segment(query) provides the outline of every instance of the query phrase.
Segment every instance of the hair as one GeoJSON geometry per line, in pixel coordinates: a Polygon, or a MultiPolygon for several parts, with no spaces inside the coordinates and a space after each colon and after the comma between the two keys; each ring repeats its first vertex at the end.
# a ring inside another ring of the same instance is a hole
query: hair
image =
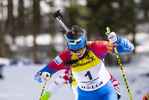
{"type": "Polygon", "coordinates": [[[78,37],[82,36],[83,32],[83,30],[76,25],[73,25],[71,30],[69,30],[67,34],[67,38],[72,39],[78,38],[78,37]]]}
{"type": "MultiPolygon", "coordinates": [[[[78,37],[82,36],[83,32],[83,30],[76,25],[73,25],[71,30],[69,30],[67,34],[67,38],[72,39],[78,38],[78,37]]],[[[87,45],[86,46],[86,50],[83,56],[77,60],[73,60],[65,62],[64,61],[64,65],[71,65],[78,62],[80,60],[86,57],[86,56],[90,56],[88,54],[89,49],[87,45]]]]}

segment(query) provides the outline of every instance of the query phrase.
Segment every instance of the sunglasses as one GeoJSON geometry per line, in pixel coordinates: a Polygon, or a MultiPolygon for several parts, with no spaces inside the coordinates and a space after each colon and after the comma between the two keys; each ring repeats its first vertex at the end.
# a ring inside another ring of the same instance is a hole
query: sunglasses
{"type": "Polygon", "coordinates": [[[80,53],[84,51],[85,47],[82,48],[78,50],[73,50],[71,49],[72,52],[76,53],[80,53]]]}

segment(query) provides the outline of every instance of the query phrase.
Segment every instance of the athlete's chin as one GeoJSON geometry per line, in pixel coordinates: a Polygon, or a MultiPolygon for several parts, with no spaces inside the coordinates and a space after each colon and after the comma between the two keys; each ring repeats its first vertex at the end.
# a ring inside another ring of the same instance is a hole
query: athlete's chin
{"type": "Polygon", "coordinates": [[[84,55],[82,54],[77,55],[78,58],[80,58],[84,55]]]}

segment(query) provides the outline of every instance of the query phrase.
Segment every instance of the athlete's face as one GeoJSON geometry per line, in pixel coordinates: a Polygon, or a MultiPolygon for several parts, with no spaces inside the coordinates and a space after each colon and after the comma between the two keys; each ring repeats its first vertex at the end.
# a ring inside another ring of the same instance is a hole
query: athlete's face
{"type": "Polygon", "coordinates": [[[81,58],[84,54],[86,50],[86,47],[84,47],[81,52],[72,52],[79,58],[81,58]]]}

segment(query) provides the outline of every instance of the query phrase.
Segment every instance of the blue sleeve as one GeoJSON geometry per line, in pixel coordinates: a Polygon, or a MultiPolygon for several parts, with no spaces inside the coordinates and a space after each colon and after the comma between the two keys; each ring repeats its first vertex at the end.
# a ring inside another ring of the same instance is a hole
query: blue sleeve
{"type": "MultiPolygon", "coordinates": [[[[130,52],[134,50],[134,45],[128,40],[119,36],[118,35],[118,39],[119,39],[117,43],[115,44],[117,49],[118,53],[125,53],[130,52]]],[[[113,52],[114,53],[115,53],[114,49],[113,52]]]]}
{"type": "MultiPolygon", "coordinates": [[[[39,71],[40,72],[48,72],[52,75],[56,73],[57,71],[48,65],[47,64],[44,68],[39,71]]],[[[70,66],[66,66],[64,70],[70,70],[70,66]]]]}
{"type": "Polygon", "coordinates": [[[47,64],[44,68],[39,71],[40,72],[49,72],[52,76],[55,72],[56,74],[56,71],[48,65],[47,64]]]}

